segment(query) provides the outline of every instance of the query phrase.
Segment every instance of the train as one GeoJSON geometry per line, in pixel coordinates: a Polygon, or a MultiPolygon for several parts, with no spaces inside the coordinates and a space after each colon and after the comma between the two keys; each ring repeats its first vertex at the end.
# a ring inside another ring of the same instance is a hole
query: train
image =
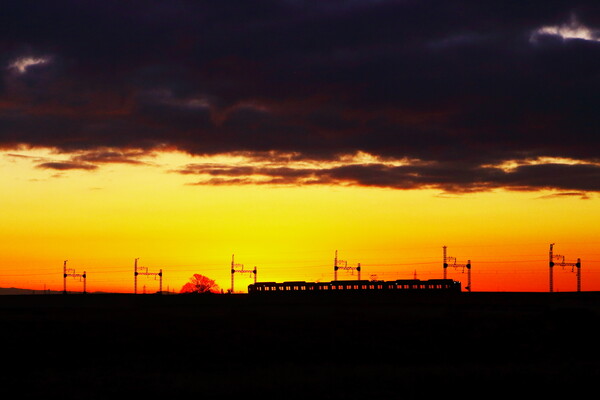
{"type": "Polygon", "coordinates": [[[461,283],[450,279],[432,279],[426,280],[411,279],[407,280],[383,281],[355,280],[342,280],[327,282],[317,282],[291,281],[279,283],[275,282],[257,282],[248,286],[248,294],[265,293],[323,293],[327,292],[331,293],[338,292],[361,292],[398,291],[396,292],[412,291],[461,292],[461,283]]]}

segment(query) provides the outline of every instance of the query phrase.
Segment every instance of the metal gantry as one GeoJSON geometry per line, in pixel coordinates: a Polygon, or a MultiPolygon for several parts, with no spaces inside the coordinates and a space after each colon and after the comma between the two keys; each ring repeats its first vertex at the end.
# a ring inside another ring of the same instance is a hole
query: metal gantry
{"type": "Polygon", "coordinates": [[[359,262],[356,267],[348,266],[348,265],[347,261],[338,259],[338,252],[336,249],[335,253],[334,262],[334,281],[338,281],[338,276],[337,274],[338,270],[349,270],[351,271],[356,270],[358,273],[358,280],[361,280],[361,266],[359,262]]]}
{"type": "Polygon", "coordinates": [[[457,259],[454,257],[447,256],[447,246],[443,246],[443,279],[447,279],[447,269],[450,265],[450,267],[458,268],[462,268],[463,274],[466,267],[468,279],[467,286],[464,288],[469,292],[471,292],[471,260],[468,260],[466,264],[457,264],[457,259]]]}
{"type": "Polygon", "coordinates": [[[256,285],[257,279],[257,270],[256,265],[253,270],[245,270],[243,264],[236,264],[234,260],[234,254],[232,254],[231,267],[231,289],[230,293],[234,293],[234,277],[235,273],[242,274],[246,274],[250,275],[253,274],[254,278],[254,282],[256,285]]]}
{"type": "Polygon", "coordinates": [[[551,243],[549,251],[549,291],[552,292],[554,291],[553,282],[553,267],[556,265],[563,267],[568,266],[572,267],[571,271],[576,273],[576,277],[577,283],[576,282],[577,292],[581,292],[581,262],[580,258],[577,258],[577,262],[573,263],[569,263],[565,262],[565,256],[554,254],[553,249],[555,243],[551,243]],[[573,270],[577,267],[576,271],[573,270]],[[560,262],[555,262],[555,260],[558,261],[560,262]]]}
{"type": "Polygon", "coordinates": [[[137,294],[137,283],[138,275],[147,276],[152,276],[156,279],[154,280],[159,279],[159,289],[158,293],[162,293],[162,275],[163,277],[162,269],[159,270],[159,272],[149,272],[147,267],[138,267],[138,259],[140,258],[135,258],[134,265],[134,294],[137,294]]]}
{"type": "Polygon", "coordinates": [[[68,260],[64,260],[63,265],[63,294],[67,294],[67,278],[70,277],[77,279],[81,282],[83,282],[83,293],[86,294],[86,280],[87,276],[85,271],[81,274],[75,272],[75,269],[71,268],[67,268],[67,264],[68,260]]]}

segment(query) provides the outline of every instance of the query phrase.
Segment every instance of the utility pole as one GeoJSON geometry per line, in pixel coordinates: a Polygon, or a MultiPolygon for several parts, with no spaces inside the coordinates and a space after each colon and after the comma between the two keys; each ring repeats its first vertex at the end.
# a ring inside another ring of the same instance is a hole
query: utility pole
{"type": "Polygon", "coordinates": [[[137,283],[138,275],[147,276],[152,276],[156,279],[154,280],[159,279],[159,289],[158,293],[162,295],[162,281],[163,273],[161,268],[158,273],[154,272],[149,272],[147,267],[138,267],[138,257],[134,261],[134,294],[137,294],[137,283]]]}
{"type": "Polygon", "coordinates": [[[574,272],[573,269],[576,268],[576,288],[577,292],[581,292],[581,262],[580,258],[577,258],[577,262],[573,263],[569,263],[565,262],[565,256],[554,254],[553,251],[554,243],[551,242],[549,252],[549,291],[553,293],[553,268],[556,264],[562,267],[568,266],[572,266],[572,272],[574,272]],[[561,261],[555,264],[554,260],[559,260],[561,261]]]}
{"type": "Polygon", "coordinates": [[[448,265],[455,268],[462,268],[463,274],[465,267],[467,270],[468,282],[465,288],[468,292],[471,292],[471,260],[468,260],[466,264],[457,264],[457,260],[456,257],[451,257],[447,256],[447,246],[443,246],[443,279],[447,279],[447,271],[448,265]],[[453,264],[449,264],[450,261],[453,264]]]}
{"type": "Polygon", "coordinates": [[[348,265],[347,261],[342,260],[338,259],[338,252],[336,249],[335,253],[334,262],[334,281],[337,281],[338,279],[337,271],[341,269],[342,270],[356,270],[358,273],[358,280],[362,279],[361,278],[361,266],[359,262],[357,266],[358,267],[354,267],[348,266],[348,265]]]}
{"type": "Polygon", "coordinates": [[[67,294],[66,280],[67,276],[67,266],[66,268],[67,262],[69,260],[64,260],[63,265],[63,294],[67,294]]]}
{"type": "Polygon", "coordinates": [[[81,274],[76,273],[74,268],[67,268],[66,264],[68,260],[63,261],[63,294],[67,294],[67,278],[72,277],[78,279],[83,282],[83,294],[87,294],[86,284],[86,280],[87,276],[85,271],[81,274]]]}
{"type": "Polygon", "coordinates": [[[243,264],[236,264],[234,260],[234,254],[232,254],[231,267],[231,292],[233,295],[234,291],[234,273],[249,274],[247,275],[253,274],[254,276],[254,282],[256,285],[257,279],[257,270],[256,265],[253,270],[245,270],[243,264]]]}
{"type": "Polygon", "coordinates": [[[135,258],[134,263],[134,294],[137,294],[137,274],[138,276],[137,267],[137,263],[139,258],[135,258]]]}

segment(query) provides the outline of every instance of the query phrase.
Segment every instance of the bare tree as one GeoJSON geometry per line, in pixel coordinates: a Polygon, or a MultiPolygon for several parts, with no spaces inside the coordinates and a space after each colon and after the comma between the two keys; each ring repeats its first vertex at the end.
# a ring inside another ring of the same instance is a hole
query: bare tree
{"type": "Polygon", "coordinates": [[[205,276],[198,274],[194,274],[186,284],[181,288],[180,293],[216,293],[220,290],[218,285],[215,282],[215,281],[205,276]]]}

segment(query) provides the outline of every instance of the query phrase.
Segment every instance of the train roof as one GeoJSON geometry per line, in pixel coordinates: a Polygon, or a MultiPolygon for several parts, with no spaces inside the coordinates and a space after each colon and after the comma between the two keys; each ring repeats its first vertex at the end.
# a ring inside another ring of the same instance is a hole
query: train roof
{"type": "Polygon", "coordinates": [[[375,280],[341,280],[326,282],[316,282],[296,281],[272,282],[256,282],[256,285],[276,285],[280,284],[289,285],[314,284],[357,284],[390,283],[414,283],[427,282],[434,283],[438,282],[442,283],[453,282],[458,282],[451,279],[431,279],[427,280],[413,279],[399,279],[391,281],[375,280]]]}

